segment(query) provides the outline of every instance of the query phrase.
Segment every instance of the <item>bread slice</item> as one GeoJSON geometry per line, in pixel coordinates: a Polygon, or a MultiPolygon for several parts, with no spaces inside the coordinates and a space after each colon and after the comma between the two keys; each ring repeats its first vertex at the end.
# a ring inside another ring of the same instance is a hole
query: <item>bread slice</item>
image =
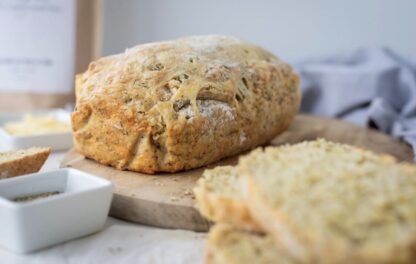
{"type": "Polygon", "coordinates": [[[194,192],[196,199],[196,205],[201,214],[208,219],[215,222],[231,224],[241,229],[250,230],[259,230],[257,223],[253,220],[243,199],[238,184],[238,179],[239,179],[236,168],[232,166],[221,166],[213,169],[205,170],[202,178],[197,183],[194,192]]]}
{"type": "Polygon", "coordinates": [[[20,150],[4,152],[0,152],[0,179],[6,178],[32,173],[39,171],[51,152],[51,148],[44,148],[34,147],[24,150],[20,150]]]}
{"type": "Polygon", "coordinates": [[[271,236],[257,234],[246,231],[243,231],[229,225],[220,224],[212,227],[208,236],[206,248],[205,263],[208,264],[258,264],[287,264],[296,263],[286,254],[277,248],[271,236]]]}
{"type": "Polygon", "coordinates": [[[252,214],[261,226],[272,235],[293,257],[305,263],[416,263],[416,166],[409,164],[398,164],[392,156],[374,154],[368,151],[350,146],[333,143],[321,140],[306,142],[290,146],[274,147],[259,149],[240,159],[238,167],[241,174],[243,193],[252,214]]]}

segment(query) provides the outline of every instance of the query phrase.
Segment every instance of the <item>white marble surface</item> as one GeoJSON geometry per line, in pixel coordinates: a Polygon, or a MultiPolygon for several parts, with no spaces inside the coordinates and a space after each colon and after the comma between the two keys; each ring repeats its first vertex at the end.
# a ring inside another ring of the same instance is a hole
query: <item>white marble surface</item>
{"type": "MultiPolygon", "coordinates": [[[[66,263],[137,263],[155,264],[162,263],[203,263],[203,250],[205,234],[181,230],[169,230],[156,228],[134,224],[108,217],[105,228],[101,232],[75,240],[58,245],[27,255],[18,255],[0,248],[0,263],[11,264],[17,263],[22,264],[40,263],[44,264],[51,263],[55,264],[66,263]]],[[[64,153],[52,153],[43,168],[42,171],[57,169],[63,157],[64,153]]]]}

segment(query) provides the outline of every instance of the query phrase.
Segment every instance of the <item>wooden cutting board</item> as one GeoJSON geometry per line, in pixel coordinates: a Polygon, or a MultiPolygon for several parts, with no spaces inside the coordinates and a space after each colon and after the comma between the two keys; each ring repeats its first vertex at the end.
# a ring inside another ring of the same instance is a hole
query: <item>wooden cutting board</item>
{"type": "MultiPolygon", "coordinates": [[[[210,223],[200,215],[194,206],[195,199],[191,191],[197,180],[206,168],[195,169],[190,171],[171,174],[165,174],[148,175],[140,173],[119,170],[100,164],[81,155],[74,150],[70,150],[66,155],[60,167],[73,167],[107,179],[114,183],[114,196],[110,212],[111,216],[143,224],[167,228],[175,228],[202,231],[208,230],[210,223]]],[[[311,140],[321,137],[332,141],[350,144],[372,150],[378,153],[388,153],[403,161],[412,161],[413,157],[412,149],[407,144],[397,141],[382,133],[354,125],[343,121],[308,115],[298,115],[289,130],[272,140],[271,145],[279,145],[287,143],[294,143],[306,140],[311,140]]],[[[206,167],[211,168],[219,165],[236,164],[238,157],[232,157],[206,167]]]]}

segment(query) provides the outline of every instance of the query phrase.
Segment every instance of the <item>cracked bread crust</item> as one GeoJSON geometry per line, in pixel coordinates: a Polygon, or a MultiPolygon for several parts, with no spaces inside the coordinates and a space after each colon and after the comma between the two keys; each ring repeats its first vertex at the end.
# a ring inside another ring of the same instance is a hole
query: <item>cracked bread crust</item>
{"type": "Polygon", "coordinates": [[[260,47],[228,37],[217,36],[186,37],[180,40],[145,44],[127,50],[122,54],[106,57],[91,63],[87,71],[76,76],[76,108],[72,115],[75,148],[82,154],[103,164],[110,165],[121,170],[129,170],[147,173],[164,172],[173,172],[200,167],[266,143],[289,126],[299,108],[300,97],[298,76],[292,71],[291,67],[260,47]]]}

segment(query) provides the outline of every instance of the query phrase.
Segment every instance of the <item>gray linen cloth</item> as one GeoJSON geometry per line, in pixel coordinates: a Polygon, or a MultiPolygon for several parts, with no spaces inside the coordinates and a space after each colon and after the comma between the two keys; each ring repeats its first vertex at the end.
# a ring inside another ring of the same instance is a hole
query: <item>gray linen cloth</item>
{"type": "Polygon", "coordinates": [[[406,59],[389,49],[385,48],[360,49],[349,53],[343,53],[317,59],[312,59],[295,64],[295,68],[301,75],[301,85],[303,96],[301,111],[325,116],[329,116],[344,119],[361,125],[374,127],[397,138],[405,140],[412,146],[416,156],[416,60],[406,59]]]}

